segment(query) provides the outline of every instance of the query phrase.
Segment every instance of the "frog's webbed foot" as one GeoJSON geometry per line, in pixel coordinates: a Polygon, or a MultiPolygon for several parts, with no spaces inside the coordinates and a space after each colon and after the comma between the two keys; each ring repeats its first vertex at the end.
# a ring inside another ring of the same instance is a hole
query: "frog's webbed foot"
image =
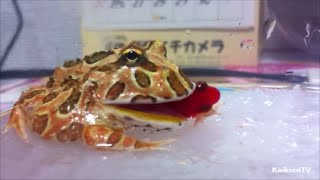
{"type": "Polygon", "coordinates": [[[9,129],[13,127],[16,131],[19,136],[26,142],[28,142],[28,139],[27,134],[25,130],[25,125],[26,119],[27,117],[25,112],[21,106],[19,105],[15,105],[17,106],[14,106],[11,112],[10,118],[4,128],[2,132],[2,133],[6,133],[9,129]]]}
{"type": "Polygon", "coordinates": [[[132,137],[126,135],[121,132],[102,125],[86,125],[84,129],[82,137],[86,145],[92,146],[98,149],[99,150],[144,150],[161,149],[163,150],[166,149],[161,146],[169,143],[173,140],[151,141],[150,142],[138,140],[132,137]]]}

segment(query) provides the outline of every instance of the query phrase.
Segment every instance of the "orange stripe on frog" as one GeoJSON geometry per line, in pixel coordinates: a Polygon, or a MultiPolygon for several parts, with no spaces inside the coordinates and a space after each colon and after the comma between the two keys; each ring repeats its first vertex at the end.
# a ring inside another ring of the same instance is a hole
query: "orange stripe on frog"
{"type": "Polygon", "coordinates": [[[122,145],[124,148],[133,147],[136,141],[135,139],[131,137],[125,136],[123,140],[122,141],[122,145]]]}
{"type": "Polygon", "coordinates": [[[56,98],[55,98],[49,102],[41,105],[37,110],[38,113],[43,114],[45,112],[49,112],[55,110],[62,104],[66,101],[71,94],[72,92],[72,88],[67,91],[60,92],[56,98]]]}
{"type": "Polygon", "coordinates": [[[65,127],[67,128],[73,121],[73,119],[72,114],[69,114],[66,118],[64,117],[62,118],[57,115],[59,113],[53,112],[49,112],[48,117],[49,117],[48,124],[45,130],[42,134],[42,137],[47,139],[51,138],[57,134],[59,132],[65,127]]]}
{"type": "Polygon", "coordinates": [[[91,145],[95,145],[103,143],[106,143],[109,137],[109,136],[112,132],[112,130],[106,127],[101,126],[97,125],[87,125],[84,130],[83,135],[86,142],[86,144],[91,145]]]}

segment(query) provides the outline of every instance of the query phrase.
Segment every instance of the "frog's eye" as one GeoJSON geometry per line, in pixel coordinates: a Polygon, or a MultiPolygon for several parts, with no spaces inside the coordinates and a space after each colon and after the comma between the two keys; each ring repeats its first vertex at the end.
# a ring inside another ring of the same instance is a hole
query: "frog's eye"
{"type": "Polygon", "coordinates": [[[132,49],[130,48],[126,50],[122,53],[121,59],[122,63],[129,66],[134,66],[138,65],[143,58],[142,52],[141,51],[137,49],[132,49]]]}
{"type": "Polygon", "coordinates": [[[136,61],[139,57],[140,56],[136,51],[132,50],[131,50],[125,54],[126,59],[129,61],[136,61]]]}

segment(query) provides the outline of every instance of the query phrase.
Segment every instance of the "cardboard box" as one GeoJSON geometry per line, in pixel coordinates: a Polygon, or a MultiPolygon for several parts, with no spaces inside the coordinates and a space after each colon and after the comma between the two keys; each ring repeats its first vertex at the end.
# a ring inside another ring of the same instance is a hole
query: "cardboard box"
{"type": "Polygon", "coordinates": [[[121,46],[133,40],[143,42],[155,39],[165,41],[169,59],[182,66],[193,67],[221,67],[229,65],[251,65],[255,66],[258,62],[258,58],[260,45],[259,39],[260,9],[260,1],[231,0],[227,1],[191,0],[176,0],[169,1],[161,0],[147,1],[140,0],[128,1],[115,0],[111,1],[87,1],[83,2],[82,28],[81,28],[83,44],[83,54],[90,54],[94,52],[121,46]]]}

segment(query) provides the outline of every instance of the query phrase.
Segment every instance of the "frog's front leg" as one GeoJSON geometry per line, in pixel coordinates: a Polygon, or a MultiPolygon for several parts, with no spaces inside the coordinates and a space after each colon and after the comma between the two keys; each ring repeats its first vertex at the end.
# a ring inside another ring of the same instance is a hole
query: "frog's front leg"
{"type": "Polygon", "coordinates": [[[173,140],[151,141],[150,142],[138,140],[132,137],[126,135],[119,131],[115,130],[103,125],[86,125],[84,128],[82,138],[86,145],[92,146],[100,150],[142,150],[159,149],[163,149],[161,146],[165,144],[169,143],[173,140]]]}
{"type": "Polygon", "coordinates": [[[9,129],[13,127],[16,131],[19,136],[26,142],[28,142],[28,139],[27,134],[25,130],[26,127],[25,126],[27,120],[25,119],[27,118],[26,114],[24,110],[21,106],[22,105],[15,105],[12,110],[10,118],[5,126],[3,131],[2,132],[2,133],[6,133],[9,129]]]}
{"type": "Polygon", "coordinates": [[[26,142],[28,142],[28,139],[26,131],[26,125],[28,125],[32,120],[32,115],[34,111],[43,98],[45,93],[45,89],[42,87],[34,87],[27,91],[22,94],[19,100],[14,105],[11,112],[10,117],[3,130],[2,133],[6,133],[9,129],[13,127],[16,131],[19,136],[26,142]]]}

